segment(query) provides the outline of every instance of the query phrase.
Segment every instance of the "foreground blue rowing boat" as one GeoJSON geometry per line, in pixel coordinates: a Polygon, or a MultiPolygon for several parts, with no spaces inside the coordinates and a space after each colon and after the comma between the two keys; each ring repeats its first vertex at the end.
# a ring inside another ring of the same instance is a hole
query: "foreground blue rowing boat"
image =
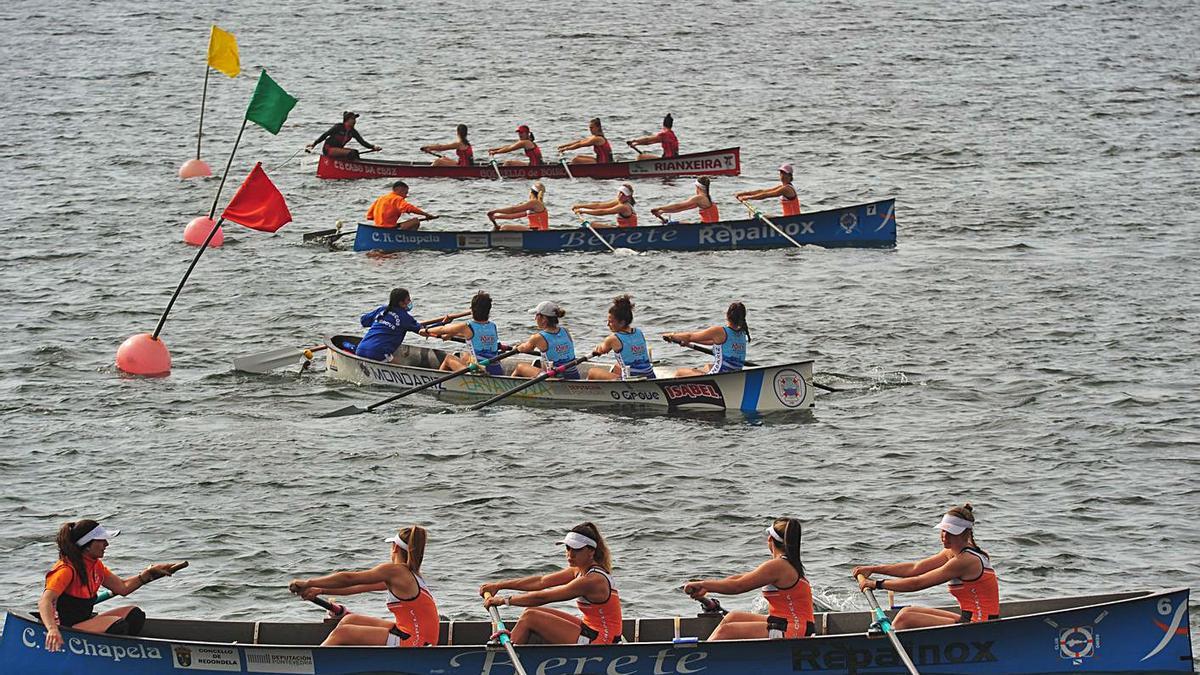
{"type": "MultiPolygon", "coordinates": [[[[63,630],[64,652],[45,652],[43,626],[27,614],[10,612],[6,617],[0,651],[0,662],[8,673],[156,674],[207,671],[332,674],[393,673],[456,675],[511,675],[514,671],[509,655],[497,645],[485,645],[493,627],[485,621],[442,621],[440,646],[417,648],[359,647],[317,647],[330,630],[328,624],[147,619],[142,637],[122,637],[63,630]]],[[[1193,667],[1187,610],[1188,589],[1003,603],[1003,620],[899,631],[899,639],[921,673],[974,673],[1191,672],[1193,667]]],[[[871,672],[902,672],[901,664],[888,640],[868,636],[871,616],[866,612],[817,613],[818,635],[810,638],[703,642],[720,617],[633,619],[624,621],[623,642],[611,645],[522,645],[515,651],[527,673],[546,675],[588,674],[651,675],[684,674],[720,675],[871,672]]]]}
{"type": "MultiPolygon", "coordinates": [[[[537,231],[451,231],[423,230],[409,231],[359,224],[355,234],[354,251],[380,251],[506,249],[530,252],[607,251],[608,247],[586,228],[568,228],[537,231]]],[[[677,251],[788,248],[795,245],[760,218],[716,222],[707,225],[693,224],[647,225],[631,228],[608,228],[597,231],[612,247],[644,251],[677,251]]],[[[896,245],[895,201],[889,199],[870,203],[791,216],[772,216],[770,221],[798,243],[826,247],[888,248],[896,245]]]]}

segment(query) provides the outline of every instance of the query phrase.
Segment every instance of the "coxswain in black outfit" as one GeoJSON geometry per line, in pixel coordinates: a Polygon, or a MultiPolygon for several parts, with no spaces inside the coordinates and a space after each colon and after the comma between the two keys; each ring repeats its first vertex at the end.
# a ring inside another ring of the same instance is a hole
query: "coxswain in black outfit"
{"type": "Polygon", "coordinates": [[[335,158],[359,159],[359,150],[345,147],[351,140],[355,140],[363,146],[378,152],[382,147],[368,143],[355,128],[355,122],[359,115],[353,112],[347,111],[343,113],[343,122],[334,125],[305,149],[310,152],[316,144],[324,142],[322,149],[322,154],[335,158]]]}

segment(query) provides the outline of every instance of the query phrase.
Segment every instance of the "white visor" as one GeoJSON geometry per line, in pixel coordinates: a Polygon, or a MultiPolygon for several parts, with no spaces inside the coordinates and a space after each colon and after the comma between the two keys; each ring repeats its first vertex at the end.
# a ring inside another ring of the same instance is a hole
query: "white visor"
{"type": "Polygon", "coordinates": [[[391,543],[397,546],[406,552],[410,551],[409,550],[409,546],[397,535],[383,540],[387,543],[391,543]]]}
{"type": "Polygon", "coordinates": [[[777,532],[773,526],[767,526],[766,531],[770,538],[780,543],[784,543],[784,539],[777,532]]]}
{"type": "Polygon", "coordinates": [[[935,527],[935,529],[940,529],[945,531],[952,535],[957,535],[969,529],[972,529],[974,523],[950,514],[945,514],[942,519],[935,527]]]}
{"type": "Polygon", "coordinates": [[[102,540],[107,541],[119,534],[120,529],[107,529],[101,525],[98,525],[82,537],[75,542],[78,546],[82,547],[95,540],[102,540]]]}
{"type": "Polygon", "coordinates": [[[697,178],[694,182],[694,186],[703,189],[707,189],[705,185],[698,179],[697,178]]]}
{"type": "Polygon", "coordinates": [[[624,184],[620,187],[619,192],[627,196],[633,196],[633,188],[626,184],[624,184]]]}
{"type": "Polygon", "coordinates": [[[793,174],[793,165],[790,163],[784,163],[779,167],[779,171],[790,175],[793,174]]]}
{"type": "Polygon", "coordinates": [[[571,531],[566,534],[561,541],[554,542],[558,545],[564,545],[572,549],[578,549],[586,547],[596,548],[598,546],[596,541],[588,537],[577,532],[571,531]]]}

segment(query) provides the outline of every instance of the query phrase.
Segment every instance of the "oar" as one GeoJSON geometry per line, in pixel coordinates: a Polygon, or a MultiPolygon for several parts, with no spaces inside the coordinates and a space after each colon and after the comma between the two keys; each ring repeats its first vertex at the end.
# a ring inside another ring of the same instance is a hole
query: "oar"
{"type": "Polygon", "coordinates": [[[569,164],[564,156],[559,152],[559,162],[563,167],[566,173],[571,180],[575,182],[576,178],[573,175],[569,167],[569,164]]]}
{"type": "MultiPolygon", "coordinates": [[[[919,675],[918,671],[897,636],[889,618],[879,605],[871,589],[862,588],[862,592],[866,597],[872,609],[875,619],[870,628],[878,628],[888,636],[897,654],[911,675],[919,675]]],[[[860,584],[867,578],[858,574],[857,579],[860,584]]]]}
{"type": "Polygon", "coordinates": [[[582,357],[578,357],[565,363],[560,366],[554,367],[514,388],[471,406],[470,410],[478,410],[535,385],[549,378],[561,374],[571,367],[585,362],[597,355],[594,351],[593,353],[582,357]]]}
{"type": "Polygon", "coordinates": [[[775,224],[760,211],[743,200],[739,200],[750,212],[753,216],[757,217],[798,248],[802,248],[802,245],[775,224]]]}
{"type": "Polygon", "coordinates": [[[490,163],[495,172],[497,177],[499,181],[503,182],[504,180],[499,167],[496,159],[494,157],[490,159],[490,163]]]}
{"type": "Polygon", "coordinates": [[[333,235],[339,234],[344,224],[343,220],[337,220],[335,223],[335,228],[324,230],[305,233],[302,238],[303,243],[307,243],[333,235]]]}
{"type": "Polygon", "coordinates": [[[444,158],[446,157],[438,152],[430,150],[421,150],[426,153],[434,156],[438,158],[444,158]]]}
{"type": "MultiPolygon", "coordinates": [[[[664,335],[662,340],[682,346],[686,347],[705,354],[712,355],[714,350],[710,347],[689,342],[685,344],[676,340],[669,339],[664,335]]],[[[812,381],[813,386],[829,392],[838,392],[842,390],[812,381]]],[[[743,364],[750,367],[755,367],[759,364],[749,361],[744,361],[743,364]]]]}
{"type": "Polygon", "coordinates": [[[584,219],[582,215],[577,213],[576,216],[580,221],[582,226],[586,228],[609,249],[611,253],[616,253],[616,249],[606,240],[602,237],[600,235],[588,220],[584,219]]]}
{"type": "MultiPolygon", "coordinates": [[[[114,597],[115,594],[110,590],[106,588],[102,588],[97,594],[96,602],[102,602],[114,597]]],[[[189,566],[189,561],[182,561],[180,562],[174,563],[169,566],[170,574],[172,574],[189,566]]],[[[156,579],[162,577],[155,577],[152,581],[156,579]]]]}
{"type": "Polygon", "coordinates": [[[307,348],[283,348],[258,354],[237,358],[233,360],[234,369],[238,371],[260,374],[266,374],[276,369],[290,365],[296,361],[301,356],[307,359],[311,359],[311,355],[326,348],[325,344],[307,348]]]}
{"type": "Polygon", "coordinates": [[[427,389],[473,371],[485,369],[489,365],[496,363],[503,359],[518,353],[517,349],[511,349],[490,359],[484,359],[470,364],[465,367],[433,380],[411,388],[377,402],[369,405],[364,408],[352,405],[320,415],[317,417],[326,418],[355,415],[370,412],[382,406],[414,393],[427,389]]]}
{"type": "MultiPolygon", "coordinates": [[[[491,616],[496,632],[496,636],[507,652],[517,675],[527,675],[518,657],[510,638],[509,633],[503,621],[500,617],[496,607],[491,606],[487,608],[491,616]]],[[[483,597],[486,600],[493,596],[491,593],[485,593],[483,597]]]]}
{"type": "Polygon", "coordinates": [[[308,600],[311,602],[329,611],[335,616],[341,615],[350,612],[345,606],[335,602],[329,601],[318,596],[308,600]]]}

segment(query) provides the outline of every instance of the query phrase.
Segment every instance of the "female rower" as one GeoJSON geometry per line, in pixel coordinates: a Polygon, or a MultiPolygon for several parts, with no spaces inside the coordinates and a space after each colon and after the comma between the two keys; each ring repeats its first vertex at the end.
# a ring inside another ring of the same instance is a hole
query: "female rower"
{"type": "Polygon", "coordinates": [[[422,327],[411,314],[413,304],[409,291],[403,288],[394,288],[390,293],[388,303],[363,314],[360,318],[361,325],[369,329],[357,345],[355,352],[358,356],[377,361],[387,361],[399,347],[408,332],[419,332],[422,327]]]}
{"type": "Polygon", "coordinates": [[[45,588],[38,602],[39,619],[46,629],[45,649],[54,653],[63,647],[60,625],[84,632],[120,635],[139,635],[145,620],[145,613],[136,606],[119,607],[96,615],[93,611],[101,587],[109,589],[116,595],[126,596],[154,580],[172,574],[170,564],[153,564],[135,576],[121,578],[107,568],[102,560],[111,539],[121,530],[105,528],[96,521],[87,519],[63,524],[58,530],[56,542],[60,558],[46,575],[45,588]]]}
{"type": "Polygon", "coordinates": [[[668,333],[663,335],[664,340],[677,343],[685,347],[692,343],[712,346],[713,362],[708,369],[689,368],[681,368],[676,371],[675,377],[686,377],[740,371],[745,363],[748,344],[751,339],[750,331],[746,322],[746,309],[743,303],[734,301],[726,310],[726,326],[714,326],[700,331],[668,333]]]}
{"type": "Polygon", "coordinates": [[[455,151],[457,159],[439,156],[433,160],[431,166],[471,166],[473,162],[473,150],[468,138],[468,127],[464,124],[458,124],[456,129],[457,140],[453,142],[445,144],[421,146],[420,151],[428,153],[435,153],[441,151],[455,151]]]}
{"type": "Polygon", "coordinates": [[[720,221],[718,206],[712,201],[710,191],[711,179],[707,177],[700,177],[694,181],[695,194],[686,200],[651,209],[651,214],[663,221],[668,222],[661,215],[665,213],[675,213],[698,209],[701,224],[714,223],[720,221]]]}
{"type": "Polygon", "coordinates": [[[612,568],[610,552],[594,523],[586,522],[571,529],[562,540],[555,543],[566,546],[567,568],[550,574],[531,576],[482,585],[479,590],[488,607],[506,605],[526,607],[511,633],[511,640],[517,644],[527,643],[532,633],[550,644],[611,644],[621,641],[622,616],[620,599],[611,574],[612,568]],[[572,599],[576,599],[582,618],[544,605],[572,599]],[[503,597],[494,595],[505,588],[525,592],[503,597]]]}
{"type": "MultiPolygon", "coordinates": [[[[492,300],[488,293],[479,290],[472,298],[471,303],[472,318],[469,322],[453,323],[423,330],[422,335],[446,339],[459,338],[466,342],[469,352],[445,356],[440,366],[441,370],[453,371],[465,368],[468,364],[495,357],[499,352],[498,330],[495,324],[489,320],[492,300]]],[[[502,363],[490,363],[485,369],[488,375],[504,375],[502,363]]]]}
{"type": "Polygon", "coordinates": [[[912,593],[948,582],[951,595],[958,601],[961,613],[919,606],[910,606],[902,608],[892,623],[896,629],[916,628],[987,621],[1000,618],[998,579],[986,552],[979,548],[973,537],[974,519],[972,504],[950,508],[937,525],[943,550],[921,561],[883,565],[854,566],[851,575],[864,577],[860,582],[860,588],[912,593]],[[876,573],[899,578],[893,579],[870,579],[876,573]]]}
{"type": "Polygon", "coordinates": [[[508,153],[523,149],[528,160],[510,159],[502,163],[506,166],[535,166],[543,164],[542,154],[533,134],[527,125],[522,124],[516,129],[519,139],[511,144],[488,149],[489,156],[508,153]]]}
{"type": "Polygon", "coordinates": [[[793,165],[787,162],[779,167],[780,184],[774,187],[760,190],[739,192],[735,196],[739,201],[758,200],[780,197],[783,216],[800,215],[800,204],[797,192],[793,186],[793,165]]]}
{"type": "Polygon", "coordinates": [[[638,223],[634,207],[636,203],[633,193],[633,188],[630,184],[626,183],[620,187],[616,198],[602,202],[578,203],[572,206],[573,212],[577,215],[617,215],[615,224],[604,222],[591,222],[592,227],[636,227],[638,223]]]}
{"type": "MultiPolygon", "coordinates": [[[[567,329],[559,325],[559,321],[567,313],[552,301],[542,301],[535,309],[535,321],[539,331],[515,348],[522,353],[541,352],[547,369],[560,366],[576,358],[573,341],[567,329]]],[[[529,378],[541,375],[543,371],[528,363],[520,363],[513,369],[512,376],[529,378]]],[[[580,373],[577,366],[572,366],[561,374],[562,379],[580,379],[580,373]]]]}
{"type": "MultiPolygon", "coordinates": [[[[679,156],[679,142],[673,130],[673,117],[669,112],[664,119],[662,129],[658,133],[629,140],[627,144],[636,151],[640,145],[661,145],[663,160],[679,156]]],[[[640,152],[637,160],[658,159],[659,155],[649,153],[640,152]]]]}
{"type": "Polygon", "coordinates": [[[588,372],[588,379],[597,380],[609,380],[639,378],[654,379],[655,375],[648,346],[641,330],[632,326],[633,318],[631,295],[626,294],[614,298],[612,306],[608,310],[608,328],[613,332],[594,350],[595,354],[614,352],[617,360],[616,370],[612,371],[593,366],[588,372]]]}
{"type": "Polygon", "coordinates": [[[760,588],[769,605],[769,615],[746,612],[729,612],[708,639],[712,641],[738,639],[785,638],[800,638],[815,634],[815,624],[811,586],[806,578],[801,556],[802,522],[793,518],[779,518],[766,528],[767,546],[772,558],[750,572],[721,579],[709,579],[687,582],[683,588],[688,595],[699,600],[708,593],[739,594],[760,588]]]}
{"type": "Polygon", "coordinates": [[[604,135],[601,120],[594,117],[589,123],[590,134],[582,139],[558,146],[557,150],[560,154],[567,151],[589,147],[593,148],[595,156],[578,155],[571,160],[571,164],[596,163],[612,163],[614,160],[611,146],[604,135]]]}
{"type": "Polygon", "coordinates": [[[495,230],[525,231],[530,230],[548,230],[548,212],[544,204],[545,188],[540,181],[532,184],[530,190],[530,196],[528,200],[516,205],[490,210],[487,215],[495,230]],[[513,220],[527,217],[530,225],[512,224],[501,225],[497,223],[497,219],[506,220],[513,220]]]}
{"type": "Polygon", "coordinates": [[[401,529],[397,535],[383,540],[391,545],[390,562],[380,564],[369,570],[353,572],[340,572],[309,579],[295,579],[289,585],[288,589],[308,601],[320,595],[347,595],[376,591],[387,591],[387,608],[395,616],[389,620],[351,613],[342,614],[339,623],[323,642],[322,646],[347,645],[365,645],[399,647],[437,646],[439,639],[439,615],[435,601],[420,574],[427,535],[426,530],[418,525],[401,529]]]}
{"type": "Polygon", "coordinates": [[[333,126],[312,143],[306,146],[306,151],[311,151],[317,143],[323,143],[322,154],[335,158],[343,158],[357,161],[359,157],[359,150],[345,147],[351,139],[374,151],[380,151],[381,147],[367,142],[355,128],[358,114],[350,111],[344,111],[342,122],[333,126]]]}

